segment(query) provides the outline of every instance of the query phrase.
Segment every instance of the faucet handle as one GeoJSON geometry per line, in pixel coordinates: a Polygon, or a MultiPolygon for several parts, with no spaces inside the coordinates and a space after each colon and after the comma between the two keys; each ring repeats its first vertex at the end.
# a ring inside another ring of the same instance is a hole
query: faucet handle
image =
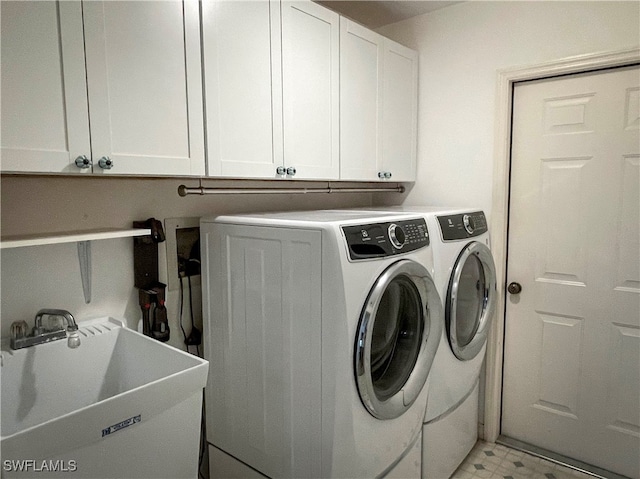
{"type": "Polygon", "coordinates": [[[26,337],[28,334],[29,327],[25,320],[20,321],[16,321],[12,322],[11,327],[10,333],[12,339],[20,339],[26,337]]]}

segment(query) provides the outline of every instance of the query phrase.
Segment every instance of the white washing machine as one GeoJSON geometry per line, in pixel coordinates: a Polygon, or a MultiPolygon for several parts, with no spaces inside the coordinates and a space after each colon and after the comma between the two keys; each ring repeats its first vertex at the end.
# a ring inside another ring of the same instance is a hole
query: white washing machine
{"type": "Polygon", "coordinates": [[[487,223],[484,212],[476,210],[450,210],[424,214],[432,232],[435,274],[438,290],[444,303],[445,319],[445,329],[439,355],[434,361],[433,387],[427,405],[423,430],[423,478],[439,478],[450,477],[468,454],[477,440],[479,375],[485,356],[487,335],[495,307],[496,295],[496,275],[494,262],[490,249],[490,242],[487,223]]]}
{"type": "Polygon", "coordinates": [[[316,211],[217,217],[201,220],[205,354],[211,365],[206,391],[207,423],[211,477],[419,477],[421,468],[421,431],[429,388],[430,371],[442,334],[442,304],[432,277],[432,256],[425,218],[382,213],[316,211]]]}
{"type": "Polygon", "coordinates": [[[426,410],[423,431],[423,450],[422,477],[428,479],[449,478],[468,454],[477,440],[479,376],[486,350],[486,340],[496,301],[496,273],[492,255],[486,218],[482,211],[471,209],[407,206],[373,209],[393,214],[420,214],[425,218],[431,235],[435,269],[434,278],[443,303],[445,322],[441,344],[434,360],[430,383],[430,393],[426,410]]]}

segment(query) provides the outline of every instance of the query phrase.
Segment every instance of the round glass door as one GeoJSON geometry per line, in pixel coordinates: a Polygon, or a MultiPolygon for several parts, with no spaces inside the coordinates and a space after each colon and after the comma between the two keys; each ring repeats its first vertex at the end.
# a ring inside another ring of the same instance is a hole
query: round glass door
{"type": "Polygon", "coordinates": [[[371,414],[380,419],[391,419],[399,416],[412,405],[425,384],[442,331],[442,310],[436,288],[428,271],[420,264],[407,260],[402,260],[388,267],[377,280],[369,294],[361,315],[355,349],[355,364],[357,384],[361,399],[371,414]]]}
{"type": "Polygon", "coordinates": [[[489,323],[494,309],[496,288],[496,278],[494,262],[490,251],[484,244],[477,242],[471,242],[461,252],[454,267],[450,282],[445,312],[449,341],[453,352],[458,359],[467,360],[474,358],[481,350],[486,341],[489,323]]]}

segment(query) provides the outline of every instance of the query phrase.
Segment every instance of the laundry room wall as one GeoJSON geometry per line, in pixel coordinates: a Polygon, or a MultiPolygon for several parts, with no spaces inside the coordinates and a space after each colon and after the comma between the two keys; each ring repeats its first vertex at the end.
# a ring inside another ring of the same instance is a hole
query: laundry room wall
{"type": "Polygon", "coordinates": [[[416,184],[406,200],[406,204],[424,204],[454,206],[478,206],[491,214],[494,150],[495,99],[497,71],[514,67],[529,66],[575,56],[636,47],[640,46],[640,3],[600,1],[579,2],[532,1],[512,2],[472,1],[457,4],[381,28],[380,33],[417,50],[419,54],[418,173],[416,184]]]}
{"type": "MultiPolygon", "coordinates": [[[[178,185],[198,186],[198,180],[187,179],[39,176],[19,176],[2,176],[0,180],[1,228],[2,236],[26,235],[107,228],[130,228],[133,221],[154,217],[163,221],[168,218],[185,218],[258,211],[297,210],[367,206],[372,204],[372,193],[342,194],[299,194],[178,196],[178,185]]],[[[37,311],[42,308],[62,308],[70,311],[80,320],[101,315],[110,315],[126,319],[130,327],[136,327],[140,316],[137,291],[133,284],[133,239],[92,241],[92,300],[88,305],[84,301],[76,244],[72,243],[0,250],[0,299],[1,337],[8,337],[11,321],[25,320],[31,325],[37,311]]],[[[179,289],[168,292],[167,305],[172,330],[170,344],[184,348],[182,336],[178,323],[180,298],[179,289]]],[[[209,181],[204,185],[245,186],[274,186],[273,182],[209,181]]],[[[199,280],[195,279],[193,300],[196,325],[201,326],[199,280]]],[[[166,282],[166,242],[159,245],[161,281],[166,282]]],[[[184,323],[189,333],[189,299],[186,295],[184,305],[184,323]]]]}

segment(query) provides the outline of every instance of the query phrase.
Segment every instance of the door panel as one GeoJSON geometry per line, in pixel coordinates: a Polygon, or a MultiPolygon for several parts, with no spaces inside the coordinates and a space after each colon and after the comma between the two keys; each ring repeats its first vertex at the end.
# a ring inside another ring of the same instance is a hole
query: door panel
{"type": "Polygon", "coordinates": [[[576,417],[578,398],[578,379],[580,371],[580,358],[582,347],[583,319],[550,314],[539,314],[538,318],[542,325],[542,347],[540,356],[541,372],[539,383],[538,400],[534,407],[541,409],[547,409],[562,415],[576,417]],[[562,364],[563,368],[556,368],[553,364],[562,364]]]}
{"type": "Polygon", "coordinates": [[[540,222],[543,229],[540,234],[542,240],[540,260],[536,277],[551,282],[571,282],[583,284],[586,270],[585,244],[588,240],[587,225],[575,212],[579,210],[589,193],[584,188],[585,167],[590,159],[585,158],[575,159],[561,158],[541,159],[541,170],[539,189],[541,201],[539,214],[546,220],[540,222]],[[571,250],[555,248],[559,244],[573,245],[571,250]]]}
{"type": "Polygon", "coordinates": [[[619,248],[617,258],[617,268],[616,291],[640,291],[640,266],[636,260],[640,247],[640,226],[637,220],[640,216],[640,189],[638,184],[640,177],[640,155],[623,155],[620,160],[622,164],[620,182],[621,200],[618,224],[619,238],[619,248]]]}
{"type": "Polygon", "coordinates": [[[639,183],[640,114],[638,100],[639,69],[634,67],[525,83],[515,86],[512,144],[511,200],[509,218],[508,280],[522,283],[522,292],[507,297],[502,429],[504,435],[634,478],[640,475],[637,452],[640,448],[640,236],[639,183]]]}

